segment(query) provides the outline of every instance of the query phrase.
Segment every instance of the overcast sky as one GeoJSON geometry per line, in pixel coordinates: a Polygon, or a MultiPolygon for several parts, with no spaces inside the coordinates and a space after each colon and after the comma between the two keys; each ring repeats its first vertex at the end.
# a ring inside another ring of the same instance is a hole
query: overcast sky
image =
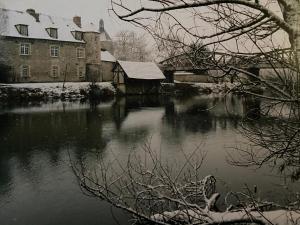
{"type": "MultiPolygon", "coordinates": [[[[32,8],[41,13],[60,17],[71,18],[76,15],[81,16],[84,21],[88,21],[97,24],[101,18],[104,19],[106,29],[110,35],[110,36],[115,37],[116,33],[121,30],[134,30],[140,32],[144,32],[143,30],[139,29],[128,23],[122,21],[117,18],[113,13],[114,12],[109,12],[110,4],[110,0],[0,0],[0,7],[9,9],[25,11],[29,8],[32,8]]],[[[135,8],[139,6],[138,1],[130,0],[125,1],[131,6],[129,7],[135,8]]],[[[286,39],[287,37],[281,35],[280,33],[278,40],[280,40],[280,43],[288,43],[286,39]]],[[[149,43],[153,43],[149,37],[149,43]]],[[[206,27],[201,27],[201,30],[205,28],[206,27]]],[[[235,41],[232,45],[235,46],[235,41]]]]}
{"type": "Polygon", "coordinates": [[[80,16],[85,20],[98,24],[100,18],[104,19],[106,29],[111,36],[114,36],[118,31],[126,29],[132,30],[136,30],[136,28],[129,24],[121,21],[114,16],[113,13],[108,11],[110,7],[110,0],[0,0],[0,7],[9,9],[25,11],[29,8],[32,8],[41,13],[60,17],[71,18],[76,15],[80,16]]]}

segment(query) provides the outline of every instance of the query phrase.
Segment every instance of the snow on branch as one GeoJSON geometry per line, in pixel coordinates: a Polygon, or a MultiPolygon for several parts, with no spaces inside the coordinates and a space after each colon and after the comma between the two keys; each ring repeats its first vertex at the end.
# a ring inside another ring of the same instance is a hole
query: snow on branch
{"type": "MultiPolygon", "coordinates": [[[[168,162],[161,158],[160,154],[152,150],[149,145],[145,145],[143,153],[139,152],[131,153],[126,161],[115,158],[110,161],[104,161],[99,157],[99,162],[95,165],[91,165],[87,159],[83,159],[77,162],[71,160],[73,170],[76,176],[84,193],[99,198],[108,202],[114,206],[132,214],[136,222],[140,223],[171,224],[229,224],[234,223],[239,224],[246,223],[263,224],[261,225],[274,224],[288,224],[292,225],[300,223],[300,213],[293,208],[285,209],[275,209],[263,212],[257,203],[248,207],[245,203],[243,207],[234,208],[229,206],[224,212],[218,209],[217,204],[220,194],[216,192],[216,180],[214,176],[209,175],[201,179],[199,173],[204,155],[198,148],[190,154],[182,152],[186,162],[181,166],[172,167],[168,162]]],[[[253,199],[250,195],[249,199],[252,203],[253,199]]]]}

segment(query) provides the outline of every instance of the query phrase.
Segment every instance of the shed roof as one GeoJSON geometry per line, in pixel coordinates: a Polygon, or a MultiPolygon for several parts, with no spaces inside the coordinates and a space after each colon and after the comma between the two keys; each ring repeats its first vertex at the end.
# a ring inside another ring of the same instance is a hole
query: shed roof
{"type": "Polygon", "coordinates": [[[101,61],[112,62],[116,62],[116,58],[108,51],[101,51],[101,61]]]}
{"type": "Polygon", "coordinates": [[[140,62],[122,61],[118,61],[119,64],[122,68],[129,78],[137,79],[156,80],[160,80],[165,79],[165,76],[156,64],[152,62],[140,62]]]}

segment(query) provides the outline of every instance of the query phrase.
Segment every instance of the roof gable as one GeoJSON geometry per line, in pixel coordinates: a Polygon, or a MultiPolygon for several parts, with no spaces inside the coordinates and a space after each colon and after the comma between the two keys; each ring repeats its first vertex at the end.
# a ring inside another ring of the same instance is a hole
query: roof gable
{"type": "Polygon", "coordinates": [[[100,40],[103,41],[112,41],[112,40],[108,33],[104,30],[104,32],[101,32],[100,35],[100,40]]]}
{"type": "Polygon", "coordinates": [[[129,78],[136,79],[156,80],[161,80],[165,79],[165,76],[156,64],[152,62],[138,62],[122,61],[118,61],[119,64],[129,78]]]}
{"type": "Polygon", "coordinates": [[[101,51],[101,61],[112,62],[116,62],[116,59],[110,52],[106,51],[101,51]]]}

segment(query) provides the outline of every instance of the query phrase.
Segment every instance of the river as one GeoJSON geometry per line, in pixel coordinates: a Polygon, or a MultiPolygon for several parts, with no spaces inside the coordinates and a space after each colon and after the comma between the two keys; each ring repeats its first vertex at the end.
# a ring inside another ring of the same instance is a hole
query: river
{"type": "Polygon", "coordinates": [[[297,190],[297,185],[291,184],[275,171],[268,167],[264,167],[259,169],[250,167],[244,168],[232,166],[228,162],[228,155],[236,145],[242,142],[248,142],[240,135],[239,126],[249,107],[243,97],[228,97],[208,96],[204,95],[186,99],[181,99],[134,96],[97,104],[74,102],[60,102],[4,106],[0,107],[0,225],[83,225],[97,225],[130,224],[128,215],[112,207],[105,202],[86,195],[82,192],[74,175],[69,165],[69,154],[77,159],[81,159],[91,152],[98,152],[104,160],[112,155],[117,155],[124,159],[132,149],[138,150],[147,141],[153,149],[159,149],[171,161],[178,163],[182,162],[181,151],[192,152],[198,145],[206,154],[201,170],[202,175],[212,174],[218,179],[217,188],[219,192],[224,193],[230,190],[237,191],[244,190],[246,184],[250,188],[257,186],[259,195],[264,199],[282,202],[291,193],[293,189],[297,190]]]}

